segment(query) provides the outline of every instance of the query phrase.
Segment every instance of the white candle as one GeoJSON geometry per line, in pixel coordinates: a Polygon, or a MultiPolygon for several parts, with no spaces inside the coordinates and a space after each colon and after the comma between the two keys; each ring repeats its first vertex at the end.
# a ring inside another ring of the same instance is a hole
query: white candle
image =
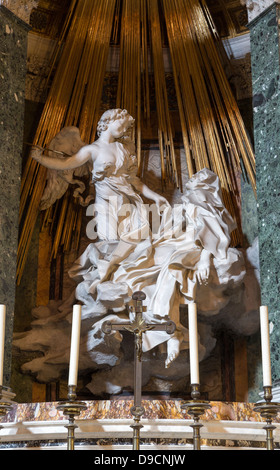
{"type": "Polygon", "coordinates": [[[263,386],[272,386],[271,373],[270,349],[269,323],[268,306],[260,306],[260,318],[261,340],[262,359],[263,377],[263,386]]]}
{"type": "Polygon", "coordinates": [[[69,371],[68,386],[77,386],[78,371],[79,355],[80,341],[81,319],[81,314],[82,310],[81,305],[73,305],[72,328],[71,338],[70,361],[69,371]]]}
{"type": "Polygon", "coordinates": [[[2,387],[3,383],[3,379],[4,361],[4,357],[5,337],[5,331],[6,311],[6,306],[4,305],[0,305],[0,384],[2,387]]]}
{"type": "Polygon", "coordinates": [[[200,384],[199,377],[199,366],[198,343],[197,319],[197,308],[195,303],[188,304],[188,314],[189,336],[189,346],[190,360],[190,364],[191,384],[200,384]]]}

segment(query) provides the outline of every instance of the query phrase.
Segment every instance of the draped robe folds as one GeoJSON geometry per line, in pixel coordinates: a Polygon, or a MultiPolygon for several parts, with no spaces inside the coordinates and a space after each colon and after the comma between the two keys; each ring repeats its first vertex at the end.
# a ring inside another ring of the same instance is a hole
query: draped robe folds
{"type": "MultiPolygon", "coordinates": [[[[145,292],[146,296],[144,313],[146,320],[153,323],[164,322],[171,318],[176,324],[176,335],[180,335],[181,349],[188,348],[188,331],[180,322],[178,306],[196,301],[200,310],[206,315],[215,315],[226,305],[227,297],[224,293],[230,288],[239,286],[245,275],[244,261],[241,251],[230,247],[230,234],[235,225],[230,215],[223,205],[219,180],[215,174],[207,169],[201,170],[188,181],[181,203],[173,208],[167,206],[161,214],[161,222],[156,234],[152,230],[149,219],[149,213],[141,198],[134,189],[135,166],[131,165],[131,155],[124,145],[120,144],[118,148],[120,163],[115,175],[96,180],[96,218],[99,241],[89,244],[86,250],[69,271],[69,275],[77,282],[76,299],[83,302],[83,319],[91,319],[94,336],[100,338],[102,323],[107,320],[122,322],[127,320],[126,304],[130,303],[132,293],[138,290],[145,292]],[[195,274],[203,250],[207,250],[211,255],[211,268],[208,286],[198,286],[195,274]],[[124,211],[124,204],[128,210],[124,211]]],[[[158,332],[152,330],[143,335],[143,350],[147,351],[170,339],[170,335],[162,331],[158,332]]],[[[107,361],[105,356],[94,360],[100,363],[107,361]]],[[[108,338],[103,337],[103,341],[108,343],[108,338]]],[[[119,338],[115,331],[111,335],[119,338]]]]}

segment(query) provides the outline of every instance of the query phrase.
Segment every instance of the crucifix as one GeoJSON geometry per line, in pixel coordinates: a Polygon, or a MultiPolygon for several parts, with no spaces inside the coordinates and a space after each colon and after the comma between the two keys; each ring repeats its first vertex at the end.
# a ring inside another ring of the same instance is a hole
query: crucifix
{"type": "Polygon", "coordinates": [[[102,329],[105,334],[108,334],[115,330],[119,331],[124,330],[128,331],[134,334],[134,404],[131,408],[131,413],[134,417],[134,424],[131,426],[133,430],[133,450],[139,450],[140,446],[140,430],[143,426],[140,424],[141,418],[145,411],[142,405],[142,340],[143,334],[151,330],[164,331],[169,334],[173,334],[177,326],[171,320],[164,323],[158,324],[147,323],[143,317],[143,302],[146,298],[145,292],[137,291],[132,296],[132,298],[135,302],[135,316],[133,321],[122,323],[113,323],[106,321],[102,324],[102,329]]]}

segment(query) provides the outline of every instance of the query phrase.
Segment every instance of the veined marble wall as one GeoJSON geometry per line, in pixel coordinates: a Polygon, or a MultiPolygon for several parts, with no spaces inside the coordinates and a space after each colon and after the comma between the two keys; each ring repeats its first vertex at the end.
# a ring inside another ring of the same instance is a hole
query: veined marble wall
{"type": "Polygon", "coordinates": [[[258,224],[260,253],[261,303],[268,306],[270,315],[272,372],[274,383],[280,380],[280,324],[279,320],[280,306],[280,290],[279,286],[280,274],[280,194],[279,186],[280,170],[279,160],[280,156],[279,114],[280,106],[280,87],[279,34],[280,6],[274,1],[270,6],[250,24],[251,36],[251,51],[253,86],[253,102],[255,145],[257,176],[258,224]]]}
{"type": "Polygon", "coordinates": [[[22,162],[21,161],[24,119],[27,42],[28,25],[18,18],[0,2],[0,59],[1,63],[0,76],[0,95],[1,99],[0,114],[0,139],[1,143],[0,162],[0,192],[1,196],[0,215],[0,303],[7,305],[4,382],[7,386],[10,382],[11,350],[11,340],[13,332],[13,325],[15,298],[18,231],[18,220],[22,162]]]}

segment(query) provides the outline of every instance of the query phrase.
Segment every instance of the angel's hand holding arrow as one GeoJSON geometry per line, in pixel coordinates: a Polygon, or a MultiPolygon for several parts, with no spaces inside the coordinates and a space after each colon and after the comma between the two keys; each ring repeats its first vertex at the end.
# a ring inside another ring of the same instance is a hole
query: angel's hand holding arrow
{"type": "Polygon", "coordinates": [[[32,146],[32,151],[31,149],[30,155],[32,158],[40,163],[41,163],[43,159],[43,155],[42,154],[44,150],[42,147],[37,146],[33,145],[35,146],[32,146]]]}

